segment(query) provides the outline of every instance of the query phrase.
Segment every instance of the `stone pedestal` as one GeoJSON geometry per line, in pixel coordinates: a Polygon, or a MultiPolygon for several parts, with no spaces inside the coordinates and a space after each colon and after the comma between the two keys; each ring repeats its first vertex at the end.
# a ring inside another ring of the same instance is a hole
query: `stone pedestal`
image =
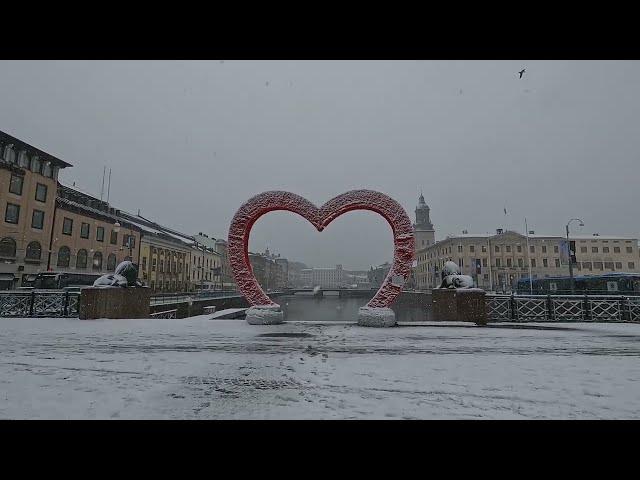
{"type": "Polygon", "coordinates": [[[150,304],[151,290],[147,287],[132,288],[110,287],[86,287],[81,290],[79,312],[79,319],[85,320],[105,318],[112,319],[143,318],[150,318],[150,304]]]}
{"type": "Polygon", "coordinates": [[[391,308],[371,307],[363,306],[365,307],[360,307],[358,314],[358,325],[370,327],[391,327],[396,325],[396,321],[395,314],[391,308]]]}
{"type": "Polygon", "coordinates": [[[479,325],[486,325],[487,319],[485,296],[486,292],[484,290],[475,288],[467,289],[435,289],[432,291],[433,319],[437,321],[448,321],[473,322],[479,325]]]}
{"type": "Polygon", "coordinates": [[[284,322],[284,314],[279,305],[259,305],[250,307],[246,311],[246,320],[249,324],[256,325],[261,325],[280,324],[284,322]]]}

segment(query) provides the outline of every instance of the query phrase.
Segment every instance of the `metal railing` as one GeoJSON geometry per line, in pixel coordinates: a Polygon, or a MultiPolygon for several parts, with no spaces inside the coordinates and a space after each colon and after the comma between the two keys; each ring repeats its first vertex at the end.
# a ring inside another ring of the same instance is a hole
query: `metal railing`
{"type": "Polygon", "coordinates": [[[78,317],[79,313],[80,293],[57,290],[32,290],[27,292],[17,291],[0,291],[0,317],[78,317]]]}
{"type": "Polygon", "coordinates": [[[199,293],[158,294],[151,296],[150,302],[151,306],[171,304],[182,303],[189,302],[190,298],[194,302],[207,299],[227,297],[235,297],[240,295],[240,293],[233,291],[211,291],[213,292],[199,293]]]}
{"type": "Polygon", "coordinates": [[[640,297],[636,296],[574,295],[504,295],[486,294],[486,301],[487,315],[490,322],[512,321],[519,322],[563,322],[576,321],[599,322],[640,322],[640,297]]]}
{"type": "Polygon", "coordinates": [[[176,319],[177,309],[173,309],[171,310],[163,311],[150,314],[151,319],[152,318],[165,319],[176,319]]]}

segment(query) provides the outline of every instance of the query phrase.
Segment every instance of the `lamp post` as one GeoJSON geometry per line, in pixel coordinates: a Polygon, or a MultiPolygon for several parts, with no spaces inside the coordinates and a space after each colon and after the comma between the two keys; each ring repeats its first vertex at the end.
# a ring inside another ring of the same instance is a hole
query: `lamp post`
{"type": "Polygon", "coordinates": [[[566,225],[566,232],[567,246],[569,250],[569,266],[570,280],[571,294],[575,294],[575,289],[573,273],[572,252],[570,247],[569,232],[569,224],[573,221],[580,221],[579,226],[584,226],[584,222],[578,218],[571,218],[566,225]]]}

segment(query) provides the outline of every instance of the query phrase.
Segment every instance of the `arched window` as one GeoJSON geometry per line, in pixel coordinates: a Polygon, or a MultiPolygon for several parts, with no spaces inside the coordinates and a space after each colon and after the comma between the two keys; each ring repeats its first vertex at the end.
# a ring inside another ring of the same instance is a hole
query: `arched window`
{"type": "Polygon", "coordinates": [[[57,266],[60,267],[68,268],[69,267],[70,259],[70,250],[68,247],[64,246],[59,249],[57,262],[57,266]]]}
{"type": "Polygon", "coordinates": [[[42,253],[41,245],[38,241],[33,241],[28,244],[26,251],[26,258],[32,260],[40,260],[41,258],[41,251],[42,253]]]}
{"type": "Polygon", "coordinates": [[[82,249],[78,251],[76,259],[76,268],[82,268],[82,269],[86,268],[87,264],[87,250],[83,249],[82,249]]]}
{"type": "Polygon", "coordinates": [[[112,253],[112,254],[109,255],[107,261],[107,270],[110,271],[114,271],[116,267],[116,255],[112,253]]]}
{"type": "Polygon", "coordinates": [[[101,270],[102,268],[103,257],[101,252],[95,252],[93,258],[93,263],[92,268],[95,270],[101,270]]]}
{"type": "Polygon", "coordinates": [[[10,237],[4,237],[0,242],[0,257],[8,257],[12,258],[16,256],[16,243],[14,239],[10,237]]]}

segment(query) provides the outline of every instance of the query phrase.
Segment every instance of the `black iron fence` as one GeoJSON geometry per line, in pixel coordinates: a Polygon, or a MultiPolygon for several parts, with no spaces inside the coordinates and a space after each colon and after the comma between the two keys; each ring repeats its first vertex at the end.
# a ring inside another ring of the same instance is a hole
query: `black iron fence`
{"type": "Polygon", "coordinates": [[[31,290],[26,292],[16,291],[0,291],[0,317],[78,317],[79,313],[79,303],[80,293],[57,290],[31,290]]]}
{"type": "Polygon", "coordinates": [[[554,322],[581,321],[604,322],[640,322],[640,297],[634,296],[558,295],[501,295],[487,294],[486,298],[487,314],[489,321],[496,322],[504,321],[527,322],[554,322]]]}

